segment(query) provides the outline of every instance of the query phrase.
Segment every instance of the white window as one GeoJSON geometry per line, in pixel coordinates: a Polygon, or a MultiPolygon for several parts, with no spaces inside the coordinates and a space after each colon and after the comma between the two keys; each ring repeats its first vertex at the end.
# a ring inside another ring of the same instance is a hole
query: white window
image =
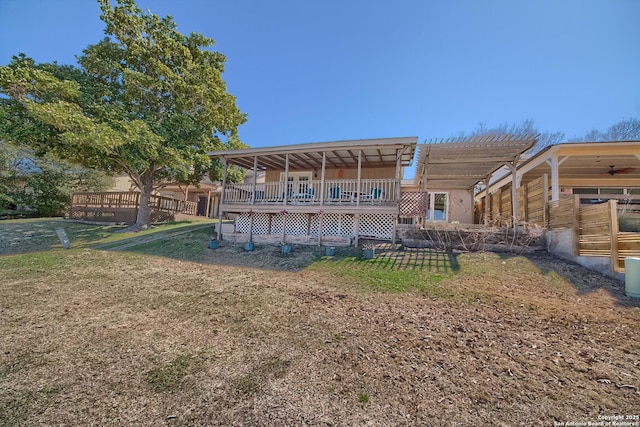
{"type": "Polygon", "coordinates": [[[429,206],[426,219],[428,221],[448,221],[448,193],[442,192],[437,192],[433,193],[429,193],[429,206]]]}
{"type": "MultiPolygon", "coordinates": [[[[288,175],[287,191],[290,197],[297,195],[306,193],[309,187],[310,182],[312,179],[312,172],[310,171],[308,172],[289,172],[288,175]]],[[[284,181],[285,173],[281,171],[280,176],[280,181],[283,182],[284,181]]]]}

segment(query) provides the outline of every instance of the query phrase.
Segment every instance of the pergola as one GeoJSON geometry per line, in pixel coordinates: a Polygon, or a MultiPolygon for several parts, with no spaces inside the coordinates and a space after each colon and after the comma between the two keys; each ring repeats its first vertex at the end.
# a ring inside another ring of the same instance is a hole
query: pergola
{"type": "MultiPolygon", "coordinates": [[[[450,138],[446,140],[433,140],[418,146],[418,156],[415,180],[418,187],[426,191],[433,188],[440,189],[460,189],[472,192],[477,184],[481,182],[488,186],[493,173],[504,166],[508,166],[515,178],[517,164],[522,153],[534,146],[537,141],[538,135],[521,135],[502,134],[457,138],[450,138]]],[[[514,224],[517,223],[518,213],[517,199],[515,195],[516,189],[514,185],[512,189],[513,209],[514,224]]]]}

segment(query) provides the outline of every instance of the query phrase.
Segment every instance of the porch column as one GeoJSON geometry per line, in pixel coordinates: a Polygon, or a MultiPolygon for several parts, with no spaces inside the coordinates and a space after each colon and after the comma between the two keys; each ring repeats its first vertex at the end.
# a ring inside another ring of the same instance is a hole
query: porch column
{"type": "Polygon", "coordinates": [[[251,204],[254,205],[255,203],[256,186],[257,180],[257,156],[254,156],[254,161],[253,168],[254,174],[253,172],[252,189],[252,193],[251,204]]]}
{"type": "Polygon", "coordinates": [[[285,209],[288,201],[288,183],[289,163],[289,156],[288,152],[285,156],[285,161],[284,182],[284,194],[283,198],[284,200],[283,202],[285,207],[285,209]]]}
{"type": "Polygon", "coordinates": [[[550,160],[547,160],[547,164],[549,164],[551,168],[551,177],[552,197],[552,201],[556,201],[559,200],[559,166],[567,160],[568,156],[559,159],[555,153],[550,160]]]}
{"type": "MultiPolygon", "coordinates": [[[[252,207],[255,203],[256,188],[257,178],[257,156],[254,156],[253,169],[252,190],[251,203],[252,207]]],[[[252,243],[253,231],[254,218],[253,216],[254,214],[252,210],[250,210],[249,217],[249,232],[248,241],[252,243]]]]}
{"type": "Polygon", "coordinates": [[[547,226],[548,212],[548,203],[549,199],[548,188],[548,175],[545,173],[543,176],[543,226],[545,227],[547,226]]]}
{"type": "Polygon", "coordinates": [[[400,204],[401,194],[401,175],[400,177],[401,169],[401,160],[404,148],[397,150],[396,159],[396,168],[395,172],[396,188],[396,205],[400,204]]]}
{"type": "MultiPolygon", "coordinates": [[[[357,173],[357,177],[356,198],[356,206],[360,206],[360,201],[361,181],[361,177],[362,155],[362,150],[358,150],[358,158],[357,173]]],[[[357,241],[357,236],[356,238],[356,243],[357,241]]]]}
{"type": "MultiPolygon", "coordinates": [[[[284,190],[284,210],[286,213],[286,209],[288,202],[288,184],[289,162],[289,152],[285,156],[284,190]]],[[[284,212],[283,217],[282,243],[286,243],[286,232],[287,214],[285,213],[284,212]]]]}
{"type": "Polygon", "coordinates": [[[551,173],[552,197],[552,201],[556,201],[559,200],[559,163],[557,155],[553,155],[551,159],[551,173]]]}
{"type": "Polygon", "coordinates": [[[511,170],[512,174],[511,194],[512,204],[513,228],[516,229],[518,225],[519,220],[518,203],[517,194],[517,190],[519,186],[519,182],[517,174],[517,163],[520,155],[517,155],[511,164],[507,164],[511,170]]]}
{"type": "Polygon", "coordinates": [[[488,226],[489,222],[490,212],[490,194],[489,190],[490,188],[490,184],[491,174],[489,174],[485,180],[485,204],[484,208],[485,212],[484,225],[488,226]]]}
{"type": "MultiPolygon", "coordinates": [[[[396,198],[395,202],[398,209],[398,215],[397,213],[394,222],[393,220],[392,243],[394,249],[397,249],[396,243],[397,231],[397,225],[399,218],[399,206],[401,202],[401,160],[405,147],[397,150],[396,155],[396,168],[395,172],[396,188],[396,198]]],[[[425,181],[426,183],[426,176],[425,181]]]]}
{"type": "Polygon", "coordinates": [[[220,199],[219,220],[217,230],[217,240],[221,240],[222,231],[221,233],[223,212],[221,207],[224,202],[225,190],[227,178],[228,170],[228,164],[225,158],[222,159],[224,167],[223,170],[223,174],[222,189],[220,199]]]}
{"type": "Polygon", "coordinates": [[[325,184],[325,180],[326,158],[326,151],[323,151],[322,156],[322,165],[321,174],[320,195],[320,206],[324,205],[325,184]]]}

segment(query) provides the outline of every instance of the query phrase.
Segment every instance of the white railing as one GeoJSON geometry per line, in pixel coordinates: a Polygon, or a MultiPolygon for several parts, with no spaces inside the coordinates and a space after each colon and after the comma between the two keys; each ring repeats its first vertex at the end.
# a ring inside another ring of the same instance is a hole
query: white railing
{"type": "Polygon", "coordinates": [[[324,185],[324,194],[321,194],[323,186],[321,180],[316,180],[305,182],[290,183],[286,192],[284,182],[276,182],[260,183],[255,185],[255,194],[253,184],[229,184],[225,187],[223,203],[228,204],[258,204],[283,203],[286,195],[288,204],[308,203],[326,205],[345,204],[397,203],[396,195],[399,182],[394,179],[361,179],[359,187],[357,179],[344,180],[325,180],[324,185]]]}

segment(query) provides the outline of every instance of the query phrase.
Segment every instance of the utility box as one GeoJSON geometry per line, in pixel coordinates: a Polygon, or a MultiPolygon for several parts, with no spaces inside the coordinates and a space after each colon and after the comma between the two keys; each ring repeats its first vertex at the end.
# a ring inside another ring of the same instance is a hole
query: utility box
{"type": "Polygon", "coordinates": [[[640,298],[640,258],[636,257],[626,257],[625,260],[625,292],[627,296],[635,298],[640,298]]]}

